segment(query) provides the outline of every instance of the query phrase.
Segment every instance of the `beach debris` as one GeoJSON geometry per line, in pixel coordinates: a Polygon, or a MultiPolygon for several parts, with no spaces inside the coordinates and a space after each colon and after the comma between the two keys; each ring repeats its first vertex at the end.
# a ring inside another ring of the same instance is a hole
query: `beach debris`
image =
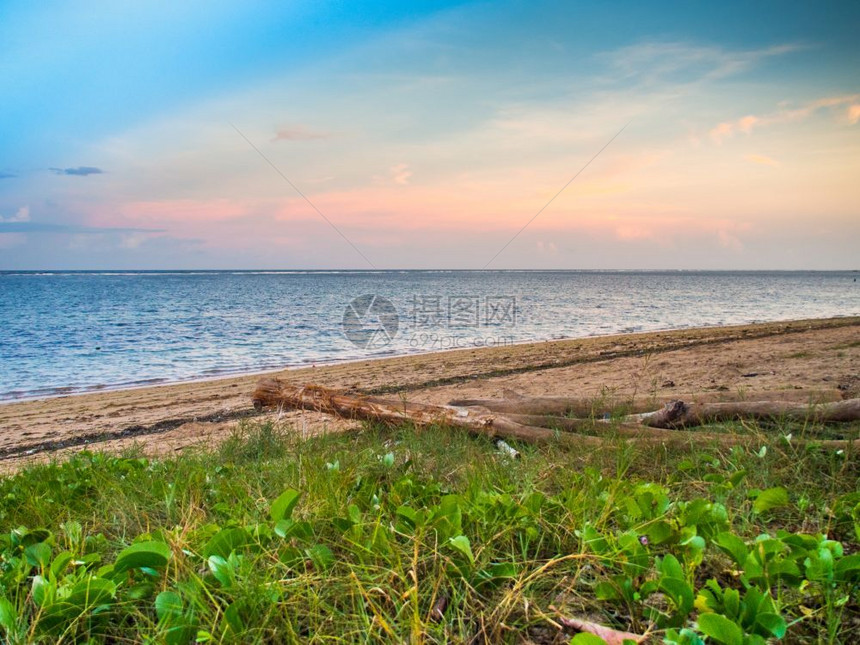
{"type": "Polygon", "coordinates": [[[676,428],[701,425],[710,422],[750,419],[760,420],[777,419],[805,422],[832,423],[846,423],[860,420],[860,399],[846,399],[848,400],[812,405],[804,405],[783,401],[728,402],[693,404],[687,404],[681,401],[667,403],[662,409],[642,418],[641,423],[652,427],[667,428],[676,428]]]}
{"type": "MultiPolygon", "coordinates": [[[[860,398],[815,405],[805,405],[784,401],[700,403],[688,404],[679,400],[670,401],[657,411],[632,413],[614,421],[606,416],[605,403],[597,404],[580,399],[551,398],[535,399],[526,397],[508,398],[502,401],[480,400],[457,400],[446,406],[417,403],[405,400],[346,393],[316,385],[296,385],[277,379],[269,378],[260,381],[252,396],[255,409],[274,408],[280,412],[289,409],[306,409],[334,415],[342,418],[393,424],[410,423],[420,428],[442,425],[462,429],[472,434],[485,436],[495,441],[512,440],[533,443],[555,442],[580,448],[603,446],[604,436],[629,442],[665,445],[710,442],[726,445],[752,445],[760,442],[760,437],[753,435],[718,433],[687,429],[707,422],[743,419],[783,419],[836,423],[860,420],[860,398]],[[580,418],[534,413],[538,409],[567,410],[568,415],[573,406],[586,415],[580,418]]],[[[847,449],[854,443],[853,439],[806,441],[826,448],[847,449]]]]}
{"type": "Polygon", "coordinates": [[[449,598],[444,592],[436,601],[431,611],[430,617],[433,622],[440,622],[444,620],[444,615],[449,603],[449,598]]]}
{"type": "Polygon", "coordinates": [[[628,642],[641,643],[647,639],[646,635],[637,634],[616,630],[594,622],[573,618],[559,616],[554,619],[565,628],[582,633],[582,632],[592,634],[602,639],[608,645],[623,645],[628,642]]]}
{"type": "Polygon", "coordinates": [[[513,459],[519,459],[521,455],[519,452],[502,439],[497,439],[495,442],[497,449],[504,454],[513,459]]]}

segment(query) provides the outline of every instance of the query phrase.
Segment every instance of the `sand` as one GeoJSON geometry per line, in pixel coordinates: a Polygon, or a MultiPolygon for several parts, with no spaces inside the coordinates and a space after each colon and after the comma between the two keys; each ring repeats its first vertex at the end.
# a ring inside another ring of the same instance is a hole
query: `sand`
{"type": "MultiPolygon", "coordinates": [[[[531,395],[599,396],[607,391],[619,396],[722,400],[768,398],[801,401],[835,400],[860,396],[860,317],[836,318],[609,336],[452,351],[289,370],[271,375],[299,384],[312,383],[361,393],[384,394],[422,402],[443,404],[454,398],[500,397],[506,388],[531,395]]],[[[0,470],[8,473],[30,462],[57,458],[80,449],[121,451],[135,444],[147,454],[173,454],[199,445],[212,446],[235,431],[242,419],[275,417],[275,412],[255,413],[249,396],[261,375],[248,375],[231,378],[0,404],[0,470]]],[[[278,419],[302,434],[347,430],[352,423],[316,413],[295,411],[280,415],[278,419]]]]}

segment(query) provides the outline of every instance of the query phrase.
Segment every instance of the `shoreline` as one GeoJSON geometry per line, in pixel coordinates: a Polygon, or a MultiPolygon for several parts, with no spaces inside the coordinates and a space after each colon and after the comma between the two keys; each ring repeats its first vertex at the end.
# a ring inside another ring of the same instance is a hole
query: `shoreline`
{"type": "Polygon", "coordinates": [[[847,314],[823,318],[759,320],[728,325],[679,326],[628,332],[622,331],[605,334],[596,334],[536,340],[525,340],[493,345],[446,348],[354,358],[324,360],[315,362],[267,368],[258,370],[239,368],[235,371],[228,370],[215,375],[199,376],[156,382],[126,383],[118,385],[100,384],[75,388],[58,387],[56,393],[6,398],[0,395],[0,408],[9,405],[99,394],[130,391],[214,382],[236,378],[250,378],[301,370],[346,365],[371,361],[385,361],[394,359],[442,354],[450,352],[475,351],[549,343],[560,343],[605,338],[715,329],[728,329],[777,324],[807,323],[821,321],[860,320],[860,315],[847,314]]]}
{"type": "Polygon", "coordinates": [[[255,414],[249,396],[260,376],[275,376],[299,383],[312,383],[359,394],[398,394],[416,401],[439,404],[463,396],[478,398],[500,397],[510,389],[533,395],[617,396],[722,400],[739,396],[790,397],[798,401],[835,399],[860,387],[860,317],[842,317],[666,330],[514,344],[500,347],[458,349],[360,360],[118,390],[107,390],[23,401],[9,401],[0,405],[0,470],[10,470],[33,459],[48,459],[86,447],[119,451],[136,444],[152,454],[172,453],[202,443],[217,442],[232,433],[243,419],[258,418],[285,421],[304,434],[343,430],[356,424],[311,412],[255,414]]]}

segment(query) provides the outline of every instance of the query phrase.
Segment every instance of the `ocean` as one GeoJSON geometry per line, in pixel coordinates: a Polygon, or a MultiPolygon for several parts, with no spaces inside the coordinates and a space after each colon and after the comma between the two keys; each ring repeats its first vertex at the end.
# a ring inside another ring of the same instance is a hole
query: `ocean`
{"type": "Polygon", "coordinates": [[[805,318],[860,315],[860,272],[488,271],[257,271],[119,272],[0,272],[0,401],[200,379],[232,374],[421,352],[505,345],[522,342],[634,332],[805,318]]]}

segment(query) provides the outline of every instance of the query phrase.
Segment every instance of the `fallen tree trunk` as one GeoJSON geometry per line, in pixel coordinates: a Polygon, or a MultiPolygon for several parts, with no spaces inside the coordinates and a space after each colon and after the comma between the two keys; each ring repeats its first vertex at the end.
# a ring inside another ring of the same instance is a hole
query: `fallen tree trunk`
{"type": "MultiPolygon", "coordinates": [[[[258,409],[265,406],[313,410],[339,416],[343,418],[394,424],[412,423],[420,427],[432,425],[447,425],[492,438],[505,438],[531,443],[540,443],[556,439],[558,434],[550,429],[526,426],[479,408],[466,409],[406,402],[376,397],[345,395],[329,389],[317,386],[296,386],[274,379],[268,379],[259,383],[253,395],[254,404],[258,409]]],[[[571,444],[597,446],[603,442],[597,437],[564,433],[561,441],[571,444]]]]}
{"type": "MultiPolygon", "coordinates": [[[[761,444],[761,437],[754,435],[737,435],[663,429],[659,426],[628,423],[614,424],[590,420],[562,418],[549,419],[533,415],[499,415],[483,407],[464,407],[442,406],[360,395],[348,395],[319,386],[298,386],[274,379],[266,379],[259,383],[253,395],[255,408],[271,407],[312,410],[335,415],[342,418],[393,424],[411,423],[419,427],[445,425],[493,439],[508,439],[530,443],[555,442],[578,448],[586,447],[595,448],[604,446],[605,437],[611,435],[628,442],[666,446],[710,442],[725,446],[761,444]],[[603,436],[579,434],[581,430],[604,430],[603,436]]],[[[684,420],[688,406],[681,401],[659,411],[637,416],[640,422],[664,419],[664,423],[677,423],[684,420]]],[[[851,441],[831,440],[815,442],[826,447],[845,448],[851,445],[851,441]]],[[[837,409],[833,408],[828,418],[837,418],[837,409]]],[[[841,406],[838,415],[848,414],[841,406]]]]}
{"type": "MultiPolygon", "coordinates": [[[[598,418],[624,408],[630,413],[642,413],[654,411],[655,405],[662,405],[676,401],[678,397],[658,397],[634,401],[614,396],[590,399],[573,397],[540,396],[536,397],[526,396],[511,390],[504,390],[502,399],[456,399],[449,401],[449,405],[457,407],[483,407],[490,411],[504,414],[539,415],[548,415],[562,417],[572,417],[581,419],[598,418]]],[[[812,395],[806,391],[788,391],[757,395],[757,401],[767,401],[774,397],[781,403],[791,400],[800,408],[812,400],[817,404],[828,402],[841,401],[840,393],[836,390],[816,393],[812,395]]],[[[724,394],[709,393],[696,395],[696,402],[701,403],[719,403],[718,397],[724,394]]]]}
{"type": "Polygon", "coordinates": [[[747,419],[754,420],[784,420],[821,423],[844,423],[860,420],[860,399],[850,399],[842,401],[810,406],[778,401],[734,402],[692,404],[676,401],[665,405],[661,410],[638,417],[642,424],[659,428],[679,428],[702,425],[709,422],[747,419]]]}

